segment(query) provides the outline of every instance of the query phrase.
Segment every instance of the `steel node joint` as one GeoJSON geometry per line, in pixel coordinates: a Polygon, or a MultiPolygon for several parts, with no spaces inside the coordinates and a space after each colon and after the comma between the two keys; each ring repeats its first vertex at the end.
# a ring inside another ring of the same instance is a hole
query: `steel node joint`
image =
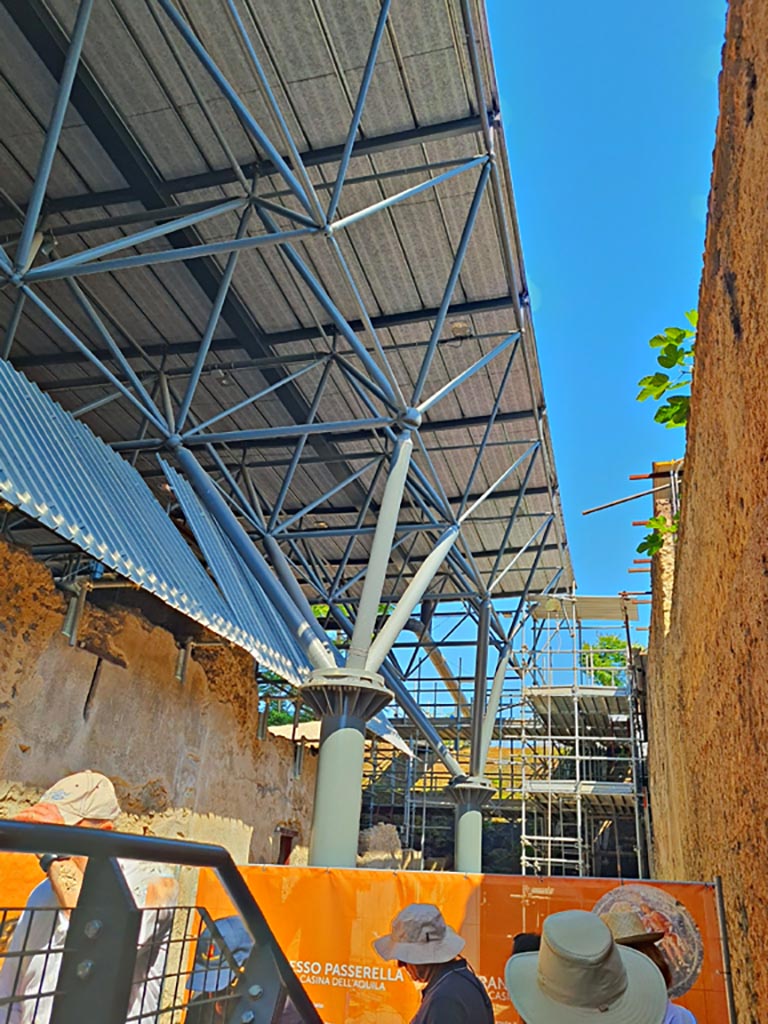
{"type": "Polygon", "coordinates": [[[423,416],[418,408],[412,406],[404,409],[399,415],[397,421],[397,425],[401,430],[410,432],[417,431],[423,423],[423,416]]]}
{"type": "Polygon", "coordinates": [[[377,673],[365,670],[351,671],[343,667],[318,669],[312,672],[307,681],[297,689],[301,698],[320,717],[331,716],[345,719],[351,728],[361,728],[391,701],[392,693],[384,683],[383,677],[377,673]]]}
{"type": "Polygon", "coordinates": [[[495,788],[491,782],[484,778],[476,776],[470,776],[452,781],[445,791],[445,795],[453,801],[459,811],[477,810],[489,803],[495,792],[495,788]]]}

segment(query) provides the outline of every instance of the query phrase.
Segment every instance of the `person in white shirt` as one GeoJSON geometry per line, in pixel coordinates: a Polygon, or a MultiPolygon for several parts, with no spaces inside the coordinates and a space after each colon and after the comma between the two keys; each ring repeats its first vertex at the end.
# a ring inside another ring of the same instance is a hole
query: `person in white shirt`
{"type": "MultiPolygon", "coordinates": [[[[617,944],[633,948],[642,953],[654,962],[663,976],[668,992],[672,985],[673,979],[669,965],[658,942],[664,938],[664,932],[647,932],[641,915],[631,910],[613,910],[600,916],[611,931],[617,944]]],[[[689,1010],[668,1000],[666,1012],[663,1024],[697,1024],[696,1019],[689,1010]]]]}
{"type": "MultiPolygon", "coordinates": [[[[39,859],[46,878],[33,890],[17,923],[0,969],[0,1024],[49,1024],[71,911],[76,906],[82,885],[87,859],[78,857],[66,858],[44,855],[39,859]]],[[[143,910],[133,984],[127,1017],[154,1021],[158,1008],[172,918],[172,908],[177,898],[177,884],[164,866],[120,859],[119,864],[137,906],[143,910]]],[[[14,820],[112,830],[121,810],[113,786],[107,776],[91,771],[83,771],[62,779],[49,789],[33,807],[17,815],[14,820]]]]}

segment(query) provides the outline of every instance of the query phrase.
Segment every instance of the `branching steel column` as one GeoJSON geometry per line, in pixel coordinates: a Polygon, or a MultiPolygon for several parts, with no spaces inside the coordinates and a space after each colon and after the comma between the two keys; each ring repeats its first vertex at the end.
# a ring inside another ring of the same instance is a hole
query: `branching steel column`
{"type": "Polygon", "coordinates": [[[384,685],[382,677],[377,674],[339,668],[316,671],[300,689],[302,699],[311,706],[322,722],[317,779],[315,793],[309,854],[309,865],[332,867],[355,867],[362,801],[361,781],[363,776],[365,723],[384,708],[391,698],[391,693],[384,685]]]}
{"type": "Polygon", "coordinates": [[[384,582],[413,447],[413,441],[409,434],[405,434],[398,441],[382,499],[376,531],[370,553],[368,566],[347,661],[348,669],[361,669],[365,666],[377,617],[384,582]]]}

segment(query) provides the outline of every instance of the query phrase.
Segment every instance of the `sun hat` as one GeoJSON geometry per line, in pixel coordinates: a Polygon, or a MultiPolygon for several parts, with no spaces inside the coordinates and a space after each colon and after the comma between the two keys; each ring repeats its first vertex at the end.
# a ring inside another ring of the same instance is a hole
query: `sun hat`
{"type": "Polygon", "coordinates": [[[553,914],[544,921],[540,953],[522,953],[510,958],[506,964],[505,981],[513,1005],[527,1024],[586,1024],[592,1020],[601,1024],[662,1024],[667,1006],[666,986],[659,970],[651,960],[636,950],[616,945],[609,929],[596,914],[576,910],[553,914]]]}
{"type": "Polygon", "coordinates": [[[120,815],[121,811],[112,782],[103,774],[88,769],[65,777],[50,787],[32,807],[16,815],[16,820],[75,826],[85,819],[113,821],[120,815]]]}
{"type": "Polygon", "coordinates": [[[455,958],[465,946],[465,940],[447,925],[439,909],[432,904],[411,904],[400,911],[392,922],[391,933],[374,940],[373,945],[378,954],[385,960],[397,960],[413,965],[446,963],[455,958]]]}
{"type": "Polygon", "coordinates": [[[664,936],[664,932],[646,930],[642,916],[636,911],[631,909],[627,910],[614,908],[600,915],[602,921],[608,926],[617,944],[628,946],[659,942],[664,936]]]}
{"type": "Polygon", "coordinates": [[[228,988],[235,976],[232,960],[240,967],[247,959],[253,945],[253,941],[240,918],[235,915],[213,922],[220,938],[209,928],[205,928],[199,936],[195,953],[193,971],[187,982],[186,989],[198,992],[214,993],[228,988]]]}

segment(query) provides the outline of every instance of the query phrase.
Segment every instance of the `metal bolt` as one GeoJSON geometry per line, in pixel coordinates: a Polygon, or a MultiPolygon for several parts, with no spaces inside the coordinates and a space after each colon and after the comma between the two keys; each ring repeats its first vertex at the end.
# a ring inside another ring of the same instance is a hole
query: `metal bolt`
{"type": "Polygon", "coordinates": [[[77,965],[76,972],[77,977],[81,980],[84,980],[89,977],[93,969],[94,965],[93,961],[89,960],[84,960],[77,965]]]}
{"type": "Polygon", "coordinates": [[[84,928],[84,933],[88,939],[94,939],[99,933],[103,926],[101,920],[95,919],[87,922],[84,928]]]}
{"type": "Polygon", "coordinates": [[[254,985],[250,986],[248,990],[249,995],[253,998],[256,999],[260,998],[263,994],[263,988],[255,983],[254,985]]]}
{"type": "Polygon", "coordinates": [[[241,1016],[241,1020],[242,1024],[251,1024],[255,1019],[255,1015],[253,1011],[248,1010],[244,1012],[241,1016]]]}

